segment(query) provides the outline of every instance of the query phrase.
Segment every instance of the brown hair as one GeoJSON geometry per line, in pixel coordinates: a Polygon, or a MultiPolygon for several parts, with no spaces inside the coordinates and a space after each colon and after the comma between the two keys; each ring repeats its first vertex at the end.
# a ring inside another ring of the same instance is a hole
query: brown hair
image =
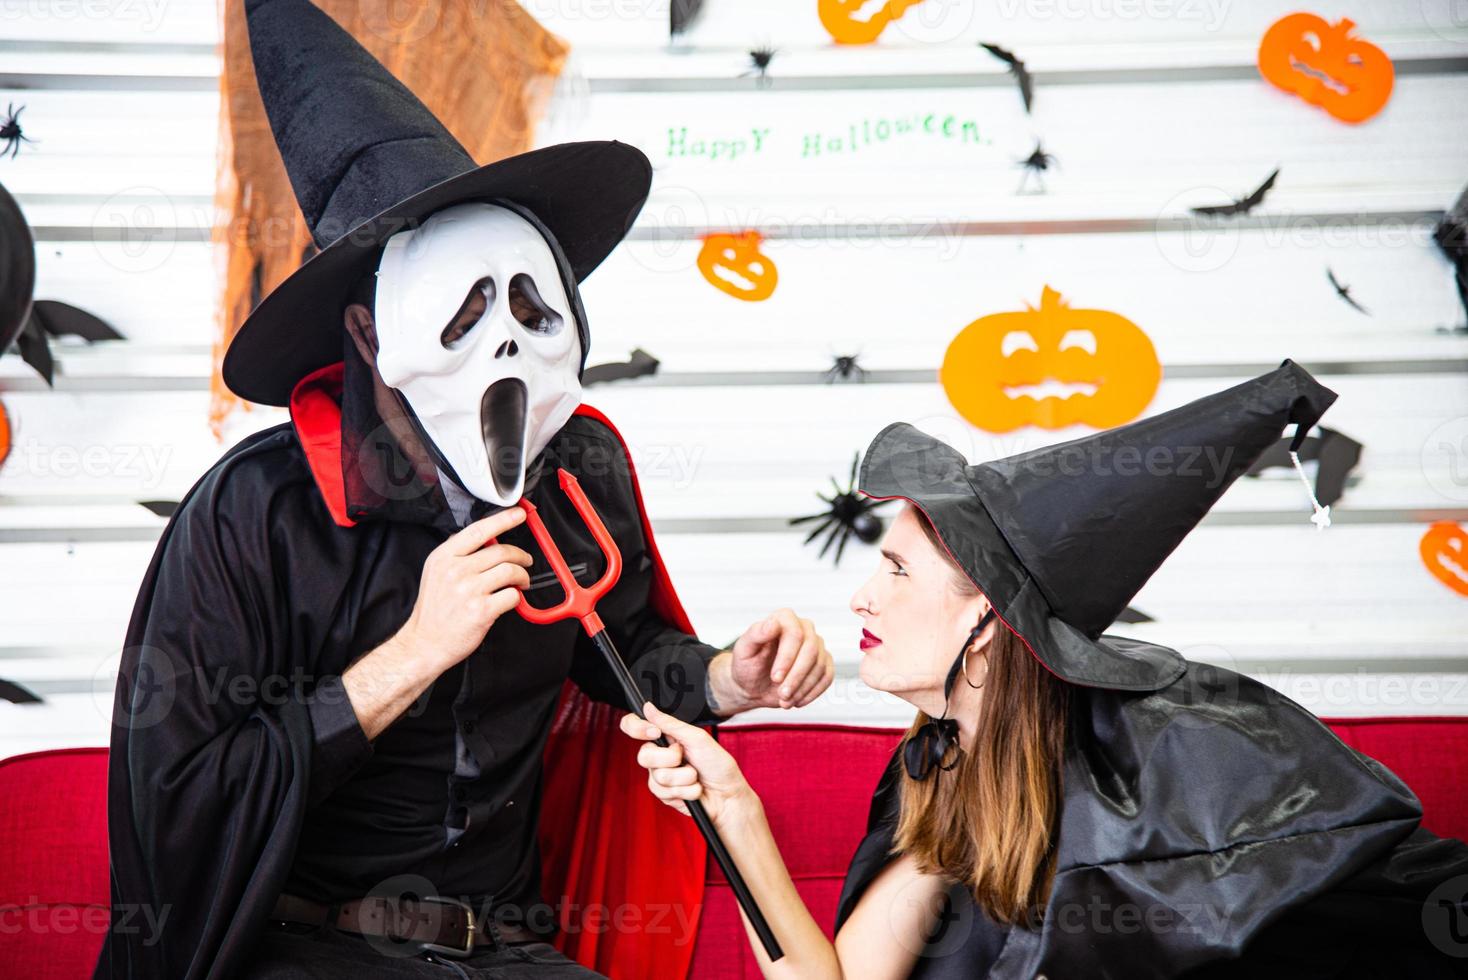
{"type": "MultiPolygon", "coordinates": [[[[995,625],[973,751],[961,753],[951,772],[936,771],[925,781],[914,780],[903,771],[900,812],[893,849],[913,855],[923,873],[941,873],[965,885],[977,903],[996,923],[1036,925],[1048,898],[1054,875],[1062,796],[1062,767],[1068,732],[1070,688],[1034,658],[1019,637],[1000,622],[995,625]]],[[[924,514],[914,509],[925,535],[953,569],[955,589],[967,597],[981,592],[951,558],[924,514]]],[[[931,717],[920,710],[905,738],[911,738],[931,717]]]]}

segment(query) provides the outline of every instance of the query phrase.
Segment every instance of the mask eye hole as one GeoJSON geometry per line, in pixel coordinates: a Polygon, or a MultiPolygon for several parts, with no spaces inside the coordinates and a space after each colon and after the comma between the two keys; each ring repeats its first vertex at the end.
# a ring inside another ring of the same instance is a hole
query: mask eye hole
{"type": "Polygon", "coordinates": [[[487,310],[493,305],[496,294],[495,281],[490,277],[483,277],[471,286],[461,306],[441,335],[441,343],[446,348],[452,349],[460,344],[463,338],[482,318],[487,310]]]}
{"type": "Polygon", "coordinates": [[[532,278],[521,272],[511,279],[509,287],[509,308],[514,319],[527,331],[541,337],[555,336],[561,331],[563,324],[562,317],[547,305],[541,297],[532,278]]]}

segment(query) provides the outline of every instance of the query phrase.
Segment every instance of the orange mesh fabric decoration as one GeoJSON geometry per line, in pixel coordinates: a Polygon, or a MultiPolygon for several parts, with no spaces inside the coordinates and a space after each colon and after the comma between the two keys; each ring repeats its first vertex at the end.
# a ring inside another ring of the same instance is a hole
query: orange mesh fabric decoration
{"type": "MultiPolygon", "coordinates": [[[[534,133],[570,50],[566,42],[546,30],[514,0],[443,0],[409,3],[398,0],[313,0],[413,91],[480,165],[532,149],[534,133]]],[[[216,439],[221,438],[224,420],[241,400],[224,385],[220,370],[225,349],[254,305],[316,251],[277,150],[257,88],[241,0],[222,0],[223,35],[219,147],[213,238],[224,287],[216,313],[209,421],[216,439]]]]}

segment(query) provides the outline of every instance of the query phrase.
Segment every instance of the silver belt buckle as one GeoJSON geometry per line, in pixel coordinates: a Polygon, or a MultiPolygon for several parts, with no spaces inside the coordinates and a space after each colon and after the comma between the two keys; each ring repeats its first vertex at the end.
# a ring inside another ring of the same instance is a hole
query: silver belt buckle
{"type": "Polygon", "coordinates": [[[466,924],[465,937],[465,946],[461,948],[424,941],[417,946],[420,951],[431,951],[458,958],[466,958],[474,952],[476,932],[476,922],[472,907],[465,902],[449,897],[433,895],[421,897],[421,901],[445,905],[455,905],[464,911],[466,924]]]}

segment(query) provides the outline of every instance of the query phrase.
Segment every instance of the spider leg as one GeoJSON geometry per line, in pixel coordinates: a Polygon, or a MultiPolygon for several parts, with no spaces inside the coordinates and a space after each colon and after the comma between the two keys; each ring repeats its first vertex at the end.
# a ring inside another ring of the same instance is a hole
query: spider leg
{"type": "Polygon", "coordinates": [[[854,534],[854,529],[848,525],[844,529],[834,557],[834,564],[839,566],[840,561],[846,544],[854,534]]]}
{"type": "Polygon", "coordinates": [[[836,519],[832,517],[820,525],[803,540],[803,545],[808,545],[816,537],[828,528],[836,519]]]}
{"type": "Polygon", "coordinates": [[[827,551],[844,529],[844,525],[838,522],[830,531],[827,537],[823,543],[817,558],[824,558],[827,551]]]}
{"type": "Polygon", "coordinates": [[[822,518],[829,518],[831,515],[829,511],[825,511],[816,514],[790,519],[789,524],[794,525],[822,518]]]}

